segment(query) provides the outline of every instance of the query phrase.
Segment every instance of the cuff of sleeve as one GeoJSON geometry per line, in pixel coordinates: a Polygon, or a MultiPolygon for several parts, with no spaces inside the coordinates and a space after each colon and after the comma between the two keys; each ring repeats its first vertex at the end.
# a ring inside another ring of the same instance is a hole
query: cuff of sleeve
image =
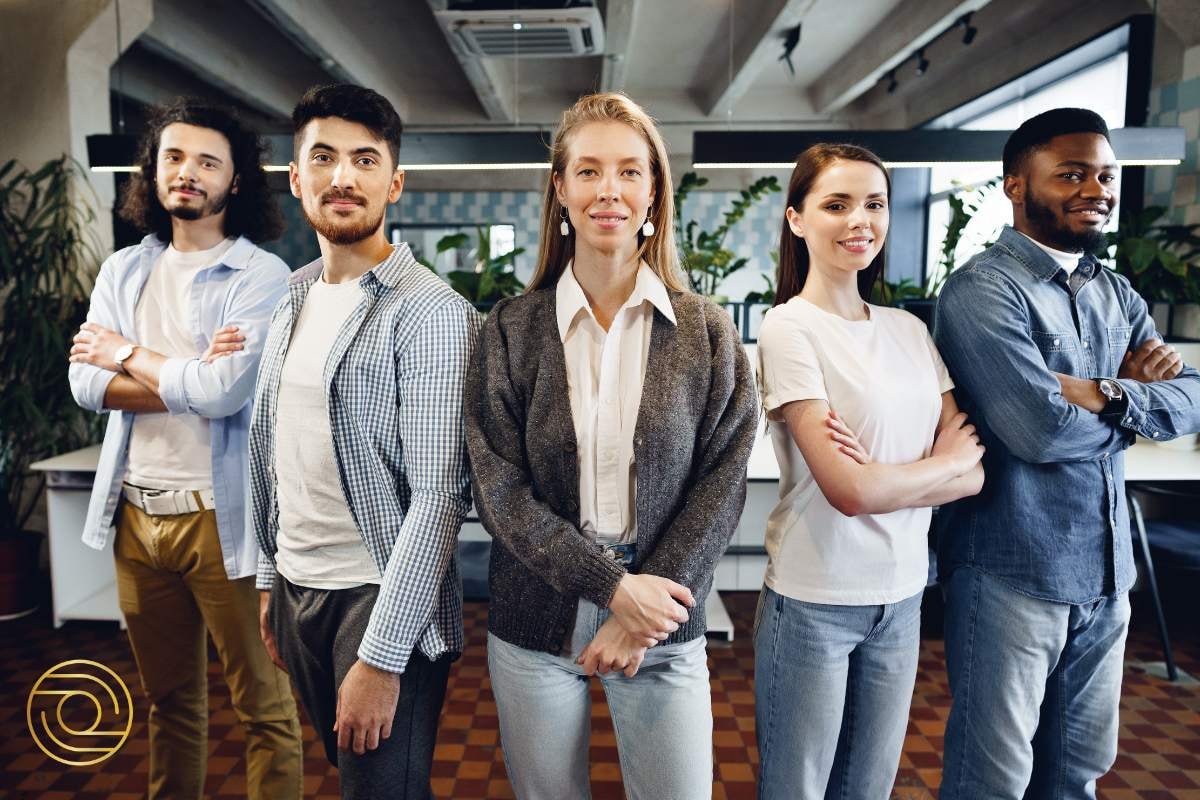
{"type": "Polygon", "coordinates": [[[579,595],[601,608],[607,608],[611,602],[619,583],[627,573],[626,568],[598,552],[597,557],[588,559],[583,562],[581,579],[584,585],[579,595]]]}
{"type": "Polygon", "coordinates": [[[86,382],[86,396],[85,401],[86,407],[97,412],[101,412],[105,410],[104,402],[108,387],[115,378],[118,373],[98,367],[91,367],[92,373],[86,382]]]}
{"type": "Polygon", "coordinates": [[[1150,439],[1160,439],[1163,434],[1147,424],[1147,416],[1144,410],[1148,399],[1146,388],[1140,382],[1130,379],[1117,379],[1128,399],[1127,410],[1117,422],[1119,426],[1150,439]]]}
{"type": "Polygon", "coordinates": [[[184,385],[184,374],[188,366],[194,359],[176,357],[167,359],[160,369],[159,380],[159,395],[170,414],[179,414],[190,413],[184,385]]]}
{"type": "Polygon", "coordinates": [[[358,658],[368,665],[384,671],[401,674],[405,671],[412,652],[412,647],[388,641],[378,636],[368,629],[364,634],[357,652],[358,658]]]}
{"type": "Polygon", "coordinates": [[[819,400],[828,401],[827,394],[811,390],[809,391],[797,391],[774,393],[765,393],[763,400],[763,407],[767,412],[771,412],[790,402],[809,400],[819,400]]]}
{"type": "Polygon", "coordinates": [[[256,578],[256,588],[261,591],[270,591],[273,586],[276,574],[275,566],[272,560],[267,556],[260,552],[257,569],[256,578]]]}

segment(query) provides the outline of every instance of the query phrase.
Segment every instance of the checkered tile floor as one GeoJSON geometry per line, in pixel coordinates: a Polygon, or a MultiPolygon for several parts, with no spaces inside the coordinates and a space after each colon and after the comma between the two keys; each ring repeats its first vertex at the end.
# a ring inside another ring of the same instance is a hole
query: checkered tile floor
{"type": "MultiPolygon", "coordinates": [[[[0,798],[55,800],[135,800],[145,795],[147,766],[146,709],[125,635],[110,623],[72,623],[54,632],[47,612],[20,621],[0,623],[4,672],[0,677],[0,798]],[[117,755],[97,767],[68,768],[48,759],[33,745],[25,723],[25,700],[34,682],[45,669],[68,658],[91,658],[113,668],[132,687],[136,709],[132,735],[117,755]]],[[[1120,755],[1115,768],[1101,783],[1100,797],[1110,800],[1200,800],[1200,685],[1173,685],[1144,674],[1136,662],[1161,659],[1149,620],[1135,612],[1122,699],[1120,755]]],[[[486,605],[469,602],[466,614],[467,651],[453,669],[436,752],[433,787],[439,799],[511,798],[498,738],[497,713],[486,671],[486,605]]],[[[714,798],[753,798],[757,756],[754,744],[753,657],[749,633],[756,596],[750,592],[724,595],[738,634],[732,645],[713,641],[709,648],[715,728],[714,798]]],[[[941,640],[924,641],[906,743],[893,797],[914,800],[933,798],[940,780],[942,740],[949,702],[941,640]]],[[[213,800],[245,796],[243,738],[215,661],[209,667],[211,716],[207,792],[213,800]]],[[[595,800],[623,797],[613,729],[598,686],[593,692],[592,787],[595,800]]],[[[306,724],[305,795],[326,800],[337,798],[337,778],[311,728],[306,724]]],[[[1200,645],[1193,635],[1177,644],[1179,665],[1193,675],[1200,675],[1200,645]]]]}

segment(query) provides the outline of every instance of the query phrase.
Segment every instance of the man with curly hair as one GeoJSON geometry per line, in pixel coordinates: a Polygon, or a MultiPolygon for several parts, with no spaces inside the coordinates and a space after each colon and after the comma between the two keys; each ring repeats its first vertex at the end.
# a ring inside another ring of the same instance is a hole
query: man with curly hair
{"type": "Polygon", "coordinates": [[[119,598],[144,690],[150,701],[150,798],[200,798],[204,787],[207,747],[207,633],[212,636],[247,744],[247,795],[257,798],[297,798],[301,794],[302,752],[298,715],[286,674],[274,665],[259,636],[254,578],[259,550],[246,522],[249,422],[258,365],[272,310],[285,293],[289,271],[282,261],[255,244],[279,236],[283,223],[261,170],[262,142],[227,111],[201,102],[181,100],[156,112],[140,149],[140,170],[125,187],[120,215],[147,234],[140,243],[114,253],[100,268],[87,319],[71,347],[70,384],[76,401],[86,409],[111,412],[83,534],[84,543],[103,550],[112,530],[119,598]]]}

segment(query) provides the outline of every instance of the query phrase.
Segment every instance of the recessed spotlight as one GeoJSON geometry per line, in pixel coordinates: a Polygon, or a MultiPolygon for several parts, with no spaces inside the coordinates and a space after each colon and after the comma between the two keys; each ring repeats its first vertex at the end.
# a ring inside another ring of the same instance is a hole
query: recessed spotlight
{"type": "Polygon", "coordinates": [[[916,75],[924,75],[927,71],[930,65],[930,61],[926,58],[923,47],[917,53],[917,59],[916,75]]]}
{"type": "Polygon", "coordinates": [[[964,30],[961,42],[965,45],[971,44],[975,38],[977,33],[977,28],[971,24],[971,19],[973,12],[969,12],[959,19],[956,24],[963,26],[964,30]]]}

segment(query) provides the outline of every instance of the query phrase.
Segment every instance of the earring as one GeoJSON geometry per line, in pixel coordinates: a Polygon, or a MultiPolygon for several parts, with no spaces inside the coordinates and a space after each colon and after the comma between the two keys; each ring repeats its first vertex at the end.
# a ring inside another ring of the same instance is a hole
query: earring
{"type": "Polygon", "coordinates": [[[565,207],[560,208],[561,214],[560,232],[563,237],[566,237],[570,235],[570,227],[568,221],[568,213],[565,207]]]}
{"type": "Polygon", "coordinates": [[[649,211],[647,217],[641,229],[641,230],[644,237],[649,237],[653,236],[656,230],[654,224],[650,219],[649,211]]]}

